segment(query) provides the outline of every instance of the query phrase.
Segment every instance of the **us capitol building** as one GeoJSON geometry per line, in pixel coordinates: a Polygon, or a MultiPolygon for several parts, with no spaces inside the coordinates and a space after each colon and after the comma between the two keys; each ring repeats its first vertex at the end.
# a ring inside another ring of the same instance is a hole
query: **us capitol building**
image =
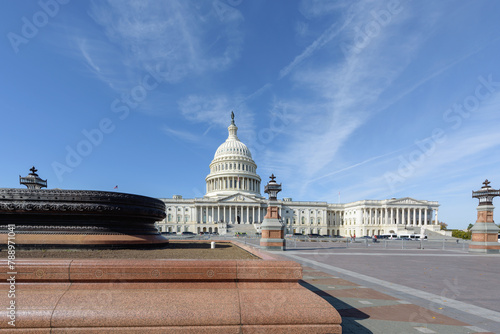
{"type": "MultiPolygon", "coordinates": [[[[175,232],[180,233],[185,231],[197,233],[204,232],[224,234],[237,231],[258,232],[267,210],[267,199],[260,194],[261,179],[257,172],[257,167],[247,146],[237,138],[237,129],[232,112],[226,141],[219,146],[210,165],[210,172],[206,179],[206,194],[203,198],[185,199],[175,194],[172,199],[160,199],[166,203],[166,219],[156,224],[162,232],[175,232]]],[[[418,200],[406,197],[406,198],[378,200],[363,200],[342,204],[332,204],[325,202],[294,201],[289,197],[278,201],[279,214],[286,227],[285,233],[291,233],[351,236],[369,236],[387,233],[424,233],[424,230],[439,231],[438,218],[438,201],[418,200]]]]}

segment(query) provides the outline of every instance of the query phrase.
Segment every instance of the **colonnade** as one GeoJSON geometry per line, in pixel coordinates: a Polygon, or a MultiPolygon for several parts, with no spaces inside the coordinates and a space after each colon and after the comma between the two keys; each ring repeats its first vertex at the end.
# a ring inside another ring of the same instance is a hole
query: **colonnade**
{"type": "Polygon", "coordinates": [[[207,192],[210,192],[220,190],[239,190],[255,192],[260,193],[260,182],[256,179],[248,177],[244,177],[232,176],[231,177],[227,176],[228,177],[220,177],[211,179],[206,181],[207,192]]]}
{"type": "Polygon", "coordinates": [[[362,224],[387,224],[423,226],[432,224],[433,216],[436,222],[438,222],[438,209],[404,207],[402,208],[362,208],[362,224]]]}
{"type": "Polygon", "coordinates": [[[295,225],[299,226],[310,225],[325,225],[328,220],[327,212],[326,208],[316,208],[312,207],[304,208],[295,208],[288,205],[279,208],[279,214],[283,221],[287,225],[295,225]]]}
{"type": "Polygon", "coordinates": [[[344,214],[344,210],[331,210],[333,211],[329,211],[328,226],[337,226],[342,225],[344,214]]]}
{"type": "Polygon", "coordinates": [[[247,204],[241,205],[223,205],[220,204],[216,205],[196,205],[196,222],[200,224],[223,222],[234,224],[236,223],[245,224],[261,223],[266,213],[267,209],[258,205],[247,204]]]}

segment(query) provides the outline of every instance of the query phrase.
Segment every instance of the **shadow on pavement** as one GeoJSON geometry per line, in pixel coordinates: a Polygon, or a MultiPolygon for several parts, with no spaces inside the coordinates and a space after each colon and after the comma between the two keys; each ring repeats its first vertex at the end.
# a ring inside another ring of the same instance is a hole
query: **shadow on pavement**
{"type": "Polygon", "coordinates": [[[298,283],[305,288],[313,292],[325,300],[337,310],[342,318],[342,333],[347,334],[345,333],[367,334],[374,333],[368,329],[355,321],[369,318],[369,315],[336,298],[332,296],[326,292],[311,284],[302,280],[298,283]]]}

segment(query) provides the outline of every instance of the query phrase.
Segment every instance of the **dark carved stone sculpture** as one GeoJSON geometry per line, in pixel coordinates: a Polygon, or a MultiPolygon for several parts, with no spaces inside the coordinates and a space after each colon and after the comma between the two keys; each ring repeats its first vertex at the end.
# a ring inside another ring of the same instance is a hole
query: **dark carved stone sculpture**
{"type": "Polygon", "coordinates": [[[51,189],[52,190],[0,188],[0,247],[5,247],[7,240],[7,229],[9,225],[15,225],[16,244],[22,247],[85,247],[94,246],[104,248],[136,246],[140,247],[165,245],[168,241],[157,231],[154,223],[165,218],[165,206],[163,202],[157,199],[143,196],[113,192],[51,189]]]}

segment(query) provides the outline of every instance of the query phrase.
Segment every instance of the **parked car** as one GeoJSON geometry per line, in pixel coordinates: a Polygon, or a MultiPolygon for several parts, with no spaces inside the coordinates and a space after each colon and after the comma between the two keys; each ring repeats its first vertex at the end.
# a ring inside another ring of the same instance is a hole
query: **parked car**
{"type": "Polygon", "coordinates": [[[379,238],[390,239],[396,239],[398,238],[397,234],[394,234],[390,233],[392,234],[387,234],[379,235],[379,238]]]}
{"type": "Polygon", "coordinates": [[[195,234],[196,233],[185,231],[180,235],[187,236],[194,236],[195,234]]]}

